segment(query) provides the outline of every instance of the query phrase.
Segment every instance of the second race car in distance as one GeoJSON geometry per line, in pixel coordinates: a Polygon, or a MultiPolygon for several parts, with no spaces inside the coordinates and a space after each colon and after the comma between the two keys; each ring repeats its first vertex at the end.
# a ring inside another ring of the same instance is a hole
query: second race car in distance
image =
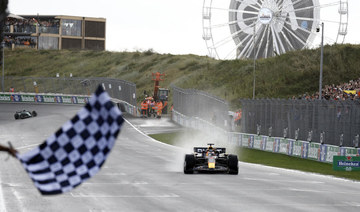
{"type": "Polygon", "coordinates": [[[195,172],[223,172],[236,175],[238,174],[238,159],[237,155],[231,154],[226,154],[226,148],[216,148],[212,146],[215,144],[209,144],[208,143],[209,147],[194,147],[194,154],[185,154],[184,169],[184,174],[192,174],[195,172]]]}
{"type": "Polygon", "coordinates": [[[21,110],[23,111],[19,111],[15,112],[14,117],[16,119],[23,119],[32,117],[36,117],[37,115],[36,111],[33,111],[31,112],[27,110],[21,110]]]}

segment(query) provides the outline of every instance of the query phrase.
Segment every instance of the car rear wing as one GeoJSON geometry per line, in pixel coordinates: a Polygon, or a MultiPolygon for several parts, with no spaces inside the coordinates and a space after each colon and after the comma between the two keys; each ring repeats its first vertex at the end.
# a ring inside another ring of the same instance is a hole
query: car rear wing
{"type": "MultiPolygon", "coordinates": [[[[194,147],[194,152],[199,153],[204,153],[206,152],[208,148],[206,147],[194,147]]],[[[226,152],[226,148],[214,148],[216,152],[220,153],[218,154],[224,153],[226,152]]]]}

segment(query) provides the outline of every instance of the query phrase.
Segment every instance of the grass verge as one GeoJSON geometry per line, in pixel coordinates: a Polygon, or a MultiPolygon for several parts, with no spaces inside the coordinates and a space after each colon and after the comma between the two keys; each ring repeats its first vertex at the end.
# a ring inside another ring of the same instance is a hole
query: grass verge
{"type": "MultiPolygon", "coordinates": [[[[252,149],[237,147],[237,151],[240,161],[251,163],[267,165],[268,166],[283,168],[302,171],[315,173],[343,178],[360,181],[360,172],[352,172],[334,171],[332,168],[332,164],[325,163],[293,157],[287,155],[279,154],[252,149]]],[[[157,140],[171,145],[175,145],[175,139],[179,136],[186,132],[177,132],[173,133],[157,134],[149,135],[153,138],[157,140]]]]}

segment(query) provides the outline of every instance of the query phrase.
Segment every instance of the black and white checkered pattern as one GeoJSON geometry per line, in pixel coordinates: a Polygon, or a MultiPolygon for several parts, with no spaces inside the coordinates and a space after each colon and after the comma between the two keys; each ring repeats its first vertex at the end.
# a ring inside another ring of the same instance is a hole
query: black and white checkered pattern
{"type": "Polygon", "coordinates": [[[95,93],[90,99],[88,103],[70,120],[63,125],[55,134],[51,136],[42,144],[36,148],[24,154],[17,156],[41,193],[45,195],[52,194],[57,194],[69,191],[97,173],[105,161],[110,151],[113,147],[121,126],[124,121],[119,110],[111,101],[107,93],[103,89],[100,85],[95,93]]]}

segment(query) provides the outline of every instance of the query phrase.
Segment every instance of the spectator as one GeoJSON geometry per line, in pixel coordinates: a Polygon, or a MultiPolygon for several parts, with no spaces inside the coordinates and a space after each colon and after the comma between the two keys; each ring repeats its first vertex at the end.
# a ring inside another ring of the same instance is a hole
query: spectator
{"type": "MultiPolygon", "coordinates": [[[[360,78],[356,80],[351,80],[347,83],[344,83],[340,85],[333,85],[335,84],[330,85],[326,85],[324,89],[322,91],[322,98],[328,100],[349,100],[347,99],[354,100],[360,100],[360,78]]],[[[299,99],[318,99],[319,95],[319,93],[318,92],[310,96],[306,93],[303,95],[299,96],[299,99]]],[[[295,99],[294,95],[292,98],[295,99]]]]}

